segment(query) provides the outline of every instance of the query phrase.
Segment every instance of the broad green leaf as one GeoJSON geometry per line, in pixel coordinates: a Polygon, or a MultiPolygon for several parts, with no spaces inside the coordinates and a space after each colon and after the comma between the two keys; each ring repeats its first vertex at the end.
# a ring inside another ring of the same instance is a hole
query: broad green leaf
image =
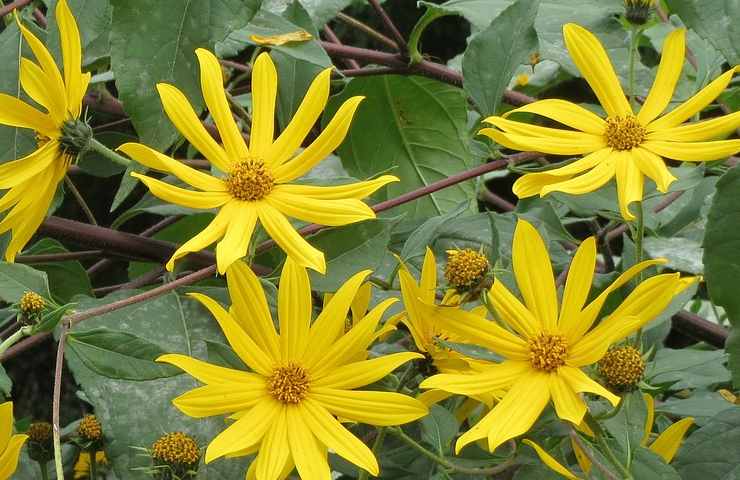
{"type": "Polygon", "coordinates": [[[690,398],[684,399],[672,398],[661,404],[657,404],[655,408],[657,412],[668,414],[673,416],[684,417],[689,416],[694,417],[696,425],[702,426],[709,422],[711,418],[731,405],[730,403],[717,392],[697,391],[690,398]]]}
{"type": "MultiPolygon", "coordinates": [[[[429,184],[470,168],[473,163],[467,145],[469,141],[466,124],[466,100],[461,90],[431,79],[413,76],[384,75],[376,77],[356,78],[350,81],[342,93],[331,100],[322,122],[326,126],[342,102],[353,96],[361,95],[367,97],[358,109],[347,137],[338,150],[344,166],[352,176],[363,179],[382,173],[390,173],[399,177],[400,181],[389,185],[374,197],[383,200],[429,184]]],[[[474,191],[473,182],[467,181],[431,194],[392,210],[396,214],[406,211],[411,219],[447,213],[472,196],[474,191]]]]}
{"type": "Polygon", "coordinates": [[[666,258],[669,262],[665,265],[672,269],[679,271],[698,275],[703,273],[702,255],[703,253],[701,245],[698,241],[677,236],[669,238],[653,237],[648,237],[644,239],[643,246],[648,255],[653,258],[666,258]]]}
{"type": "Polygon", "coordinates": [[[465,52],[462,63],[465,90],[473,100],[484,117],[495,114],[498,110],[504,90],[506,89],[517,67],[527,61],[529,55],[537,49],[538,41],[534,26],[534,22],[539,6],[539,0],[518,0],[499,14],[486,29],[471,40],[465,52]]]}
{"type": "Polygon", "coordinates": [[[0,397],[5,398],[9,398],[11,391],[13,382],[7,374],[3,366],[0,364],[0,397]]]}
{"type": "Polygon", "coordinates": [[[725,57],[728,62],[732,65],[740,63],[740,30],[736,25],[738,16],[740,12],[740,2],[736,0],[705,0],[698,2],[691,0],[665,0],[671,11],[679,15],[686,25],[694,30],[701,36],[713,44],[725,57]]]}
{"type": "MultiPolygon", "coordinates": [[[[364,0],[300,0],[303,7],[307,10],[317,27],[321,27],[336,16],[338,12],[353,4],[363,5],[364,0]]],[[[298,0],[264,0],[263,8],[273,13],[281,14],[298,0]]]]}
{"type": "Polygon", "coordinates": [[[688,348],[677,350],[666,348],[658,350],[646,373],[648,379],[651,384],[673,383],[670,388],[675,391],[690,388],[706,388],[713,384],[728,382],[730,378],[728,370],[724,366],[727,359],[727,354],[720,350],[713,351],[697,350],[688,348]]]}
{"type": "MultiPolygon", "coordinates": [[[[93,405],[107,435],[117,441],[108,446],[106,453],[112,461],[114,471],[118,478],[129,480],[146,480],[148,476],[130,468],[149,465],[149,459],[137,456],[132,446],[149,447],[164,432],[182,431],[194,436],[203,447],[226,427],[223,417],[196,419],[185,416],[170,403],[176,396],[202,385],[187,374],[147,381],[118,380],[100,376],[88,368],[73,351],[68,351],[67,362],[83,392],[93,405]]],[[[137,304],[88,320],[75,326],[73,331],[80,333],[101,328],[113,329],[143,338],[165,352],[187,354],[203,360],[207,359],[205,340],[225,342],[217,324],[206,310],[193,300],[172,293],[146,302],[137,304]]],[[[244,477],[247,463],[244,459],[230,459],[200,466],[198,479],[219,480],[230,480],[244,477]]],[[[79,311],[104,305],[140,292],[117,292],[102,299],[84,299],[77,306],[79,311]]]]}
{"type": "Polygon", "coordinates": [[[71,332],[67,338],[67,348],[75,353],[88,368],[105,377],[113,379],[140,381],[169,377],[182,373],[181,369],[165,364],[155,363],[156,358],[168,352],[158,346],[136,335],[130,333],[102,328],[80,332],[71,332]]]}
{"type": "Polygon", "coordinates": [[[684,479],[700,478],[704,480],[731,480],[740,477],[740,449],[736,447],[740,444],[740,407],[735,406],[723,410],[706,423],[702,428],[692,433],[684,443],[673,464],[684,479]]]}
{"type": "MultiPolygon", "coordinates": [[[[79,261],[67,260],[33,264],[34,269],[46,272],[53,297],[64,302],[69,302],[76,294],[92,295],[92,286],[85,269],[79,261]]],[[[42,238],[23,253],[27,255],[55,254],[69,252],[57,241],[50,238],[42,238]]]]}
{"type": "Polygon", "coordinates": [[[32,291],[46,298],[51,297],[47,275],[45,272],[35,269],[25,264],[0,262],[0,300],[10,303],[14,303],[19,301],[25,292],[32,291]]]}
{"type": "Polygon", "coordinates": [[[644,429],[647,413],[646,405],[641,393],[637,391],[622,396],[622,400],[623,404],[616,415],[607,419],[603,420],[603,424],[623,450],[634,449],[640,442],[644,433],[644,429]]]}
{"type": "Polygon", "coordinates": [[[717,189],[709,212],[703,245],[704,249],[704,263],[707,286],[711,300],[724,308],[733,326],[730,336],[725,347],[730,356],[729,367],[733,375],[733,383],[740,387],[740,298],[737,294],[737,280],[740,273],[740,230],[734,227],[740,222],[740,168],[733,168],[723,175],[716,185],[717,189]]]}
{"type": "Polygon", "coordinates": [[[449,410],[439,405],[433,405],[430,409],[428,415],[421,419],[421,439],[426,443],[431,446],[436,453],[444,456],[450,452],[451,443],[458,432],[459,426],[456,418],[449,410]]]}
{"type": "Polygon", "coordinates": [[[207,351],[208,362],[225,367],[240,370],[248,370],[244,363],[233,350],[230,346],[220,342],[205,340],[207,351]]]}
{"type": "Polygon", "coordinates": [[[665,462],[662,458],[647,448],[637,446],[632,453],[633,457],[630,466],[630,471],[635,479],[666,480],[679,480],[686,477],[681,477],[673,467],[665,462]]]}

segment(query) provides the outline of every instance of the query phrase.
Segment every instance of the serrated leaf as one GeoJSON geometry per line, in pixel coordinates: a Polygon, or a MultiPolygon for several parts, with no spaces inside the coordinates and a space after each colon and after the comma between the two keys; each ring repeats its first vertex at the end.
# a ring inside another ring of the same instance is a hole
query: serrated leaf
{"type": "Polygon", "coordinates": [[[653,258],[665,258],[668,260],[667,267],[678,271],[699,275],[703,273],[703,268],[702,257],[703,253],[700,242],[690,239],[677,236],[672,238],[650,237],[645,238],[643,246],[648,255],[653,258]]]}
{"type": "Polygon", "coordinates": [[[539,0],[518,0],[500,13],[486,29],[472,39],[465,52],[462,63],[465,90],[473,100],[484,117],[495,114],[498,110],[503,93],[510,81],[517,67],[525,62],[529,55],[536,50],[538,43],[537,34],[534,28],[534,22],[539,6],[539,0]]]}
{"type": "Polygon", "coordinates": [[[421,439],[429,445],[432,446],[437,453],[444,456],[450,451],[452,441],[458,432],[459,426],[456,418],[450,411],[439,405],[433,405],[429,410],[429,414],[425,417],[421,419],[421,439]]]}
{"type": "Polygon", "coordinates": [[[684,479],[700,478],[704,480],[731,480],[740,477],[740,449],[736,447],[740,444],[740,407],[735,406],[725,409],[713,417],[700,429],[692,433],[684,443],[673,464],[684,479]]]}
{"type": "Polygon", "coordinates": [[[713,351],[697,350],[688,348],[677,350],[666,348],[658,350],[646,373],[649,382],[653,384],[673,383],[670,388],[676,390],[699,388],[706,388],[713,384],[723,383],[729,381],[730,375],[724,364],[727,359],[727,354],[720,350],[713,351]]]}
{"type": "MultiPolygon", "coordinates": [[[[66,302],[70,301],[72,297],[79,294],[92,295],[92,285],[85,269],[79,261],[71,260],[64,261],[54,261],[46,263],[36,263],[32,266],[36,269],[45,272],[54,298],[66,302]]],[[[64,253],[69,251],[57,241],[50,238],[42,238],[23,253],[29,255],[64,253]]]]}
{"type": "Polygon", "coordinates": [[[102,328],[80,332],[72,332],[67,337],[67,347],[77,355],[87,367],[99,374],[108,378],[125,380],[138,381],[150,380],[178,375],[182,373],[181,369],[165,364],[155,363],[156,358],[168,352],[158,346],[140,337],[130,333],[102,328]]]}

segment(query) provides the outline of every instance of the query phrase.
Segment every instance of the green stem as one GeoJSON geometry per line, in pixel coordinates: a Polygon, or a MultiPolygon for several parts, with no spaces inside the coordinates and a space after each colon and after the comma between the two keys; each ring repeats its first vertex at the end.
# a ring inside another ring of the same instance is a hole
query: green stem
{"type": "Polygon", "coordinates": [[[128,167],[131,165],[131,161],[112,150],[94,138],[91,138],[88,146],[90,150],[97,153],[114,162],[123,166],[128,167]]]}
{"type": "Polygon", "coordinates": [[[637,58],[637,48],[641,32],[641,28],[637,26],[631,25],[630,32],[629,58],[628,85],[628,96],[630,104],[634,110],[636,106],[635,95],[635,65],[637,58]]]}
{"type": "Polygon", "coordinates": [[[97,472],[97,468],[96,455],[97,452],[91,451],[90,454],[90,479],[93,480],[98,480],[97,472]]]}
{"type": "Polygon", "coordinates": [[[419,42],[422,35],[427,26],[437,19],[443,16],[449,15],[450,14],[437,8],[428,8],[422,17],[417,22],[409,36],[408,43],[409,64],[414,65],[419,63],[423,60],[423,56],[419,50],[419,42]]]}
{"type": "MultiPolygon", "coordinates": [[[[384,440],[387,433],[387,429],[383,427],[379,427],[377,430],[377,434],[371,450],[377,459],[377,454],[382,446],[384,440]]],[[[358,476],[357,480],[368,480],[369,476],[369,472],[359,467],[358,472],[358,476]]]]}
{"type": "Polygon", "coordinates": [[[40,461],[38,462],[41,473],[41,479],[44,480],[49,480],[49,478],[47,462],[42,462],[40,461]]]}
{"type": "Polygon", "coordinates": [[[622,479],[627,480],[633,480],[633,476],[625,466],[618,459],[606,440],[605,433],[601,426],[591,414],[587,412],[584,419],[589,427],[594,433],[598,445],[599,445],[602,452],[617,471],[622,479]]]}
{"type": "Polygon", "coordinates": [[[87,203],[68,175],[65,175],[64,180],[66,185],[75,198],[77,202],[92,225],[98,225],[92,211],[87,203]]]}
{"type": "Polygon", "coordinates": [[[33,326],[24,326],[17,331],[0,344],[0,357],[12,346],[23,338],[29,335],[32,331],[33,326]]]}

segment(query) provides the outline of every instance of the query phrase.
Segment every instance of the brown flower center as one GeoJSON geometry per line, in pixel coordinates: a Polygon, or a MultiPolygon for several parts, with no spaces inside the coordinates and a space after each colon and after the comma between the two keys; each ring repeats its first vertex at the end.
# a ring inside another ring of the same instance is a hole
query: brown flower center
{"type": "Polygon", "coordinates": [[[530,358],[532,365],[535,369],[551,372],[564,365],[567,357],[567,341],[565,337],[561,335],[541,334],[539,336],[529,340],[530,358]]]}
{"type": "Polygon", "coordinates": [[[275,368],[268,380],[267,388],[269,393],[277,400],[286,404],[296,404],[303,400],[307,394],[309,389],[309,377],[306,369],[290,361],[287,365],[275,368]]]}
{"type": "Polygon", "coordinates": [[[609,386],[618,390],[628,390],[636,386],[642,378],[645,367],[645,363],[639,351],[635,348],[631,346],[623,346],[610,349],[598,363],[599,373],[606,381],[609,386]]]}
{"type": "Polygon", "coordinates": [[[616,150],[621,151],[629,150],[638,146],[644,141],[647,131],[634,116],[629,116],[621,117],[618,116],[606,118],[607,126],[605,134],[606,144],[610,147],[616,150]]]}
{"type": "Polygon", "coordinates": [[[260,200],[270,193],[274,185],[274,178],[269,170],[261,160],[255,160],[249,159],[236,164],[226,179],[226,182],[229,193],[236,199],[244,201],[255,201],[260,200]]]}

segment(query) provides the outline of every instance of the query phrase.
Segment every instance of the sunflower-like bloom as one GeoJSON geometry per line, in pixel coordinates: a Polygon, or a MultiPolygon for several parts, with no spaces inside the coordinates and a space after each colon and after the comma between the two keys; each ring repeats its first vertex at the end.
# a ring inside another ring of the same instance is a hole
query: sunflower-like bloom
{"type": "MultiPolygon", "coordinates": [[[[44,219],[60,181],[64,178],[68,167],[75,155],[74,146],[65,137],[69,128],[80,124],[77,120],[81,112],[82,100],[90,79],[90,73],[81,73],[81,49],[79,29],[65,0],[57,2],[56,11],[63,62],[63,76],[51,54],[39,39],[18,21],[22,34],[38,63],[25,58],[20,59],[20,83],[27,95],[46,111],[41,111],[15,97],[0,93],[0,124],[35,130],[38,148],[27,156],[0,165],[0,190],[7,190],[0,200],[0,211],[10,210],[0,224],[0,234],[12,229],[12,237],[5,253],[6,260],[11,262],[28,242],[44,219]]],[[[82,129],[90,129],[83,124],[82,129]]]]}
{"type": "MultiPolygon", "coordinates": [[[[644,435],[640,445],[647,448],[662,458],[664,462],[670,463],[679,449],[688,430],[694,422],[693,417],[686,417],[671,425],[658,435],[653,442],[649,444],[654,420],[654,398],[647,394],[642,394],[647,406],[647,412],[644,435]]],[[[546,466],[569,480],[579,480],[578,476],[551,455],[539,445],[528,439],[524,439],[524,443],[532,447],[546,466]]],[[[592,463],[579,444],[571,440],[571,444],[577,461],[583,472],[587,474],[591,471],[592,463]]]]}
{"type": "Polygon", "coordinates": [[[696,162],[720,159],[731,155],[740,150],[740,139],[707,141],[732,131],[740,126],[740,112],[694,123],[681,124],[710,104],[727,86],[738,68],[731,69],[717,78],[695,95],[669,112],[661,116],[671,101],[684,61],[686,31],[682,29],[673,30],[665,40],[662,56],[655,81],[640,111],[635,115],[624,93],[604,48],[592,33],[575,24],[566,24],[564,28],[565,43],[574,62],[591,87],[607,115],[606,120],[573,103],[556,99],[541,100],[511,111],[502,117],[494,116],[484,120],[498,128],[486,128],[479,131],[505,147],[517,150],[531,150],[560,155],[585,155],[581,159],[562,167],[547,171],[527,174],[516,181],[513,191],[520,198],[557,191],[573,194],[581,194],[597,190],[615,176],[621,215],[627,220],[635,220],[628,205],[643,198],[644,175],[653,180],[660,192],[665,192],[676,179],[668,169],[662,157],[675,160],[696,162]],[[543,127],[510,120],[506,117],[515,112],[528,112],[551,119],[575,130],[543,127]]]}
{"type": "Polygon", "coordinates": [[[21,448],[28,438],[27,435],[20,434],[12,435],[14,421],[13,416],[13,406],[12,402],[6,402],[0,405],[0,480],[8,480],[15,471],[18,463],[21,448]]]}
{"type": "Polygon", "coordinates": [[[226,274],[232,302],[231,311],[227,312],[215,301],[201,294],[190,294],[213,313],[234,350],[252,371],[248,372],[212,365],[184,355],[168,354],[157,359],[179,367],[206,385],[181,395],[172,402],[186,414],[196,418],[227,414],[236,421],[211,441],[204,456],[207,463],[225,455],[233,456],[259,452],[246,477],[264,480],[283,479],[296,467],[301,479],[326,480],[331,478],[327,457],[327,448],[377,477],[379,470],[378,462],[369,448],[346,429],[336,418],[379,426],[398,425],[415,420],[427,414],[427,408],[417,400],[398,393],[353,390],[379,380],[404,363],[422,356],[416,353],[403,352],[366,360],[368,345],[376,338],[378,325],[383,313],[396,299],[388,299],[371,310],[345,334],[345,319],[358,289],[370,272],[365,270],[353,276],[338,290],[312,324],[311,320],[312,302],[307,271],[288,258],[281,274],[278,296],[279,335],[275,329],[264,293],[257,277],[243,262],[235,262],[226,274]]]}
{"type": "Polygon", "coordinates": [[[552,400],[558,417],[577,425],[581,423],[588,407],[578,393],[587,392],[602,396],[616,406],[620,399],[589,377],[580,369],[598,361],[607,351],[610,345],[628,336],[660,313],[678,293],[695,281],[695,277],[681,278],[678,273],[656,275],[639,284],[621,304],[595,327],[591,328],[609,294],[623,285],[645,268],[663,262],[657,259],[643,262],[627,270],[589,304],[585,305],[592,281],[596,258],[596,243],[593,237],[586,239],[577,250],[569,270],[560,310],[553,273],[545,244],[533,226],[520,219],[515,230],[513,242],[513,269],[517,284],[524,300],[524,305],[497,279],[488,293],[488,299],[500,319],[510,327],[511,331],[472,313],[450,307],[435,307],[437,320],[445,330],[483,346],[505,358],[502,363],[490,363],[474,374],[442,374],[429,378],[421,384],[421,388],[437,388],[453,393],[470,396],[503,389],[508,390],[500,402],[477,424],[457,440],[457,451],[469,443],[487,437],[490,451],[495,450],[500,444],[529,430],[547,404],[552,400]]]}
{"type": "Polygon", "coordinates": [[[313,81],[296,114],[283,132],[274,141],[274,116],[278,74],[270,57],[266,52],[256,58],[252,74],[252,94],[253,114],[249,147],[245,142],[231,113],[224,88],[221,67],[216,57],[208,50],[198,49],[196,54],[200,63],[202,93],[224,144],[220,146],[207,132],[183,93],[170,84],[157,84],[164,111],[188,141],[226,176],[220,177],[201,172],[141,144],[129,142],[118,148],[145,166],[170,173],[200,191],[186,190],[138,173],[131,173],[146,184],[154,195],[168,202],[195,209],[219,209],[215,218],[204,230],[181,246],[167,263],[167,269],[171,271],[177,258],[202,249],[219,240],[216,250],[218,269],[221,274],[237,259],[245,255],[257,221],[284,251],[300,265],[325,273],[324,254],[313,247],[297,233],[285,216],[329,226],[338,226],[373,218],[376,214],[361,200],[397,178],[386,174],[374,180],[329,187],[289,184],[305,174],[334,150],[344,140],[355,111],[364,97],[352,97],[343,104],[321,134],[305,149],[294,155],[325,107],[329,93],[331,69],[324,70],[313,81]]]}

